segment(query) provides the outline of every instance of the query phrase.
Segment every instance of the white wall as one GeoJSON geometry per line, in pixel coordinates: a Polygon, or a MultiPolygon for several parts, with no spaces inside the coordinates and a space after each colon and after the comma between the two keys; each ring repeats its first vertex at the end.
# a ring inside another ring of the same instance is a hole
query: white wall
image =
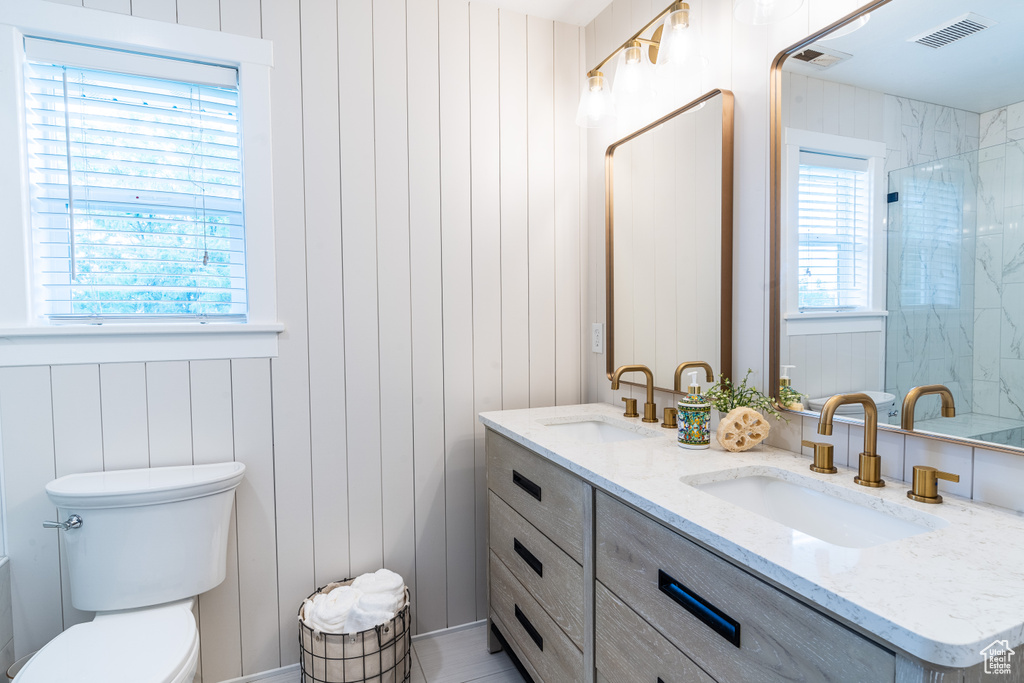
{"type": "Polygon", "coordinates": [[[39,525],[56,513],[42,491],[47,480],[73,472],[236,459],[250,468],[238,494],[227,581],[199,601],[203,678],[218,681],[297,662],[296,609],[315,586],[385,565],[407,577],[420,633],[485,617],[484,455],[478,411],[579,402],[590,376],[583,371],[581,302],[588,269],[583,194],[584,134],[573,122],[583,62],[583,30],[459,0],[84,0],[86,6],[273,40],[272,110],[279,312],[285,327],[277,359],[0,368],[0,413],[17,655],[37,649],[62,629],[90,617],[72,608],[57,534],[39,525]]]}

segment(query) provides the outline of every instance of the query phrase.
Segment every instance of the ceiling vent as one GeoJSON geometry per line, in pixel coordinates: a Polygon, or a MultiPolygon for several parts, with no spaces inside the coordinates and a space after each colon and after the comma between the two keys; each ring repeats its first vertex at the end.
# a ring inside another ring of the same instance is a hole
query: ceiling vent
{"type": "Polygon", "coordinates": [[[852,55],[840,51],[825,47],[819,44],[815,44],[794,55],[793,58],[803,62],[818,70],[824,70],[832,67],[852,57],[852,55]]]}
{"type": "Polygon", "coordinates": [[[973,13],[968,13],[927,31],[912,38],[907,42],[914,42],[927,47],[935,49],[941,48],[993,26],[995,22],[973,13]]]}

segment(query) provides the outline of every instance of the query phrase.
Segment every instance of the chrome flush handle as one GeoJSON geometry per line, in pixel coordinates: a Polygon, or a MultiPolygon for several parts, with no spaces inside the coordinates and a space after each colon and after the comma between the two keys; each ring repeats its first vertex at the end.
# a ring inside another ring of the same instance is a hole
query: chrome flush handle
{"type": "Polygon", "coordinates": [[[83,524],[83,520],[78,514],[73,514],[65,522],[45,521],[43,523],[43,528],[49,528],[62,529],[66,531],[70,529],[79,529],[83,524]]]}

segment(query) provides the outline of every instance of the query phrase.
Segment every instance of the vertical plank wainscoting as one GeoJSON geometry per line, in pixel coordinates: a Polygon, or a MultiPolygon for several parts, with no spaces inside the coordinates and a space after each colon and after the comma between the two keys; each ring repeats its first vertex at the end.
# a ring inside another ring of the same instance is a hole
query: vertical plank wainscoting
{"type": "Polygon", "coordinates": [[[273,128],[275,242],[279,320],[285,325],[276,358],[0,368],[0,440],[13,590],[14,649],[19,656],[38,648],[64,629],[93,617],[71,606],[66,563],[56,535],[38,523],[56,513],[43,492],[48,480],[76,472],[237,460],[248,466],[237,493],[226,582],[198,600],[201,653],[199,677],[213,683],[297,663],[296,611],[302,599],[321,584],[385,565],[403,574],[412,589],[415,629],[421,633],[472,622],[486,615],[484,445],[476,413],[487,410],[579,402],[590,373],[582,350],[588,243],[581,221],[585,206],[586,137],[573,123],[585,42],[582,28],[512,13],[466,0],[260,0],[54,0],[53,12],[90,8],[274,41],[270,112],[273,128]]]}

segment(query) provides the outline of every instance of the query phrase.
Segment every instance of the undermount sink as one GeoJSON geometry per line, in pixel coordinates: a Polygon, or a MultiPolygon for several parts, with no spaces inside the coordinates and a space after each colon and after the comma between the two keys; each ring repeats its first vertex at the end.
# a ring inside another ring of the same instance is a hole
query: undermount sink
{"type": "Polygon", "coordinates": [[[614,425],[604,421],[592,419],[582,419],[576,421],[546,424],[545,429],[560,437],[587,443],[607,443],[643,439],[656,435],[646,431],[635,431],[614,425]]]}
{"type": "MultiPolygon", "coordinates": [[[[949,524],[945,520],[925,513],[917,514],[918,519],[913,521],[895,516],[891,510],[883,511],[787,480],[764,474],[753,474],[698,484],[692,477],[682,480],[701,490],[740,507],[778,522],[794,530],[834,545],[851,548],[867,548],[941,528],[949,524]]],[[[894,509],[899,506],[877,499],[880,508],[887,504],[894,509]]],[[[908,510],[909,517],[917,511],[908,510]]]]}

